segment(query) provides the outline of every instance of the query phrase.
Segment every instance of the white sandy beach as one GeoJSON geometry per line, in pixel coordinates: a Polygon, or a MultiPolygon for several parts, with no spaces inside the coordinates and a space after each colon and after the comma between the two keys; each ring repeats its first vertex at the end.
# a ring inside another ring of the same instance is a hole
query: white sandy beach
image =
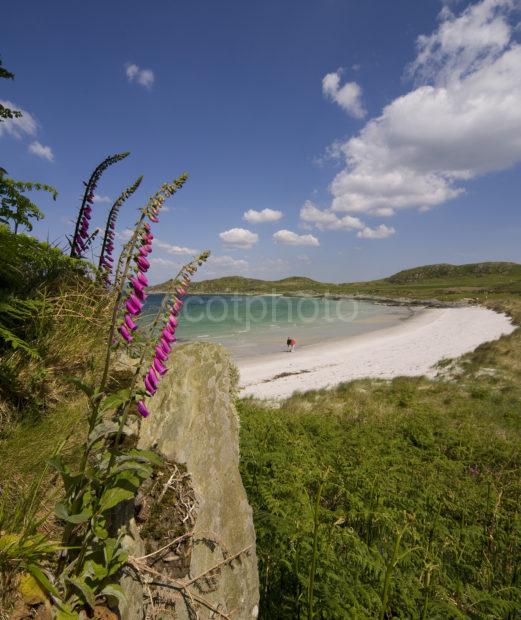
{"type": "Polygon", "coordinates": [[[432,366],[444,358],[455,358],[473,350],[482,343],[494,340],[515,330],[509,317],[481,307],[462,307],[463,308],[428,309],[417,312],[415,316],[396,326],[356,336],[337,342],[311,346],[289,353],[282,350],[272,355],[246,359],[239,362],[242,396],[272,399],[289,397],[295,390],[302,391],[334,386],[339,383],[361,378],[392,378],[398,376],[418,376],[433,373],[432,366]]]}

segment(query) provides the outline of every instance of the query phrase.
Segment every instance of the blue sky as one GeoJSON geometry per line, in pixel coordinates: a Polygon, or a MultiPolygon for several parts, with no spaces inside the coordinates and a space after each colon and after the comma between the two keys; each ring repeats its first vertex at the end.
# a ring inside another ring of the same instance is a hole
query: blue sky
{"type": "MultiPolygon", "coordinates": [[[[343,0],[180,2],[31,1],[3,7],[0,54],[6,67],[17,74],[14,83],[2,80],[0,98],[27,112],[21,124],[0,127],[0,161],[13,177],[53,183],[60,192],[57,202],[38,197],[47,217],[35,227],[35,235],[63,243],[78,208],[82,182],[105,155],[129,149],[131,156],[105,173],[97,194],[113,199],[140,174],[144,174],[143,186],[121,211],[120,231],[132,224],[137,209],[162,182],[186,170],[192,175],[187,185],[172,201],[156,232],[162,247],[154,249],[153,281],[165,279],[187,258],[182,249],[211,249],[214,256],[201,276],[237,274],[273,279],[301,274],[327,281],[350,281],[380,277],[406,267],[437,262],[463,263],[484,260],[521,260],[521,177],[521,61],[519,0],[482,0],[474,3],[431,0],[343,0]]],[[[103,226],[108,202],[95,205],[95,225],[103,226]]]]}

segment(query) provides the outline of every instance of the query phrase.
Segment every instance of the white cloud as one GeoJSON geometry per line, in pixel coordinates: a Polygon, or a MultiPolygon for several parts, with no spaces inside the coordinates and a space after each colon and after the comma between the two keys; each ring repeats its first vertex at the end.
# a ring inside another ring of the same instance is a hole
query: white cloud
{"type": "Polygon", "coordinates": [[[116,232],[115,236],[122,241],[129,241],[131,238],[133,234],[133,230],[126,228],[128,229],[125,229],[120,232],[116,232]]]}
{"type": "Polygon", "coordinates": [[[300,246],[319,246],[319,240],[314,236],[310,234],[304,235],[299,235],[291,231],[284,229],[282,229],[273,234],[273,238],[275,242],[287,245],[300,246]]]}
{"type": "Polygon", "coordinates": [[[363,106],[361,101],[362,91],[361,87],[355,82],[349,82],[340,87],[340,81],[341,71],[326,74],[322,81],[322,90],[324,95],[336,103],[350,115],[356,118],[362,118],[366,115],[366,111],[363,106]]]}
{"type": "Polygon", "coordinates": [[[232,257],[227,255],[217,256],[211,255],[208,261],[210,267],[216,266],[220,268],[229,268],[242,271],[248,269],[249,265],[248,261],[241,259],[235,259],[232,257]]]}
{"type": "Polygon", "coordinates": [[[180,269],[182,265],[181,263],[160,257],[152,257],[148,259],[151,265],[154,265],[162,267],[167,267],[176,269],[180,269]]]}
{"type": "Polygon", "coordinates": [[[112,203],[112,199],[108,196],[99,195],[95,194],[93,198],[93,202],[96,203],[112,203]]]}
{"type": "Polygon", "coordinates": [[[252,232],[246,229],[240,228],[232,228],[219,234],[219,236],[225,245],[231,248],[250,249],[254,244],[258,242],[258,234],[252,232]]]}
{"type": "Polygon", "coordinates": [[[29,145],[28,150],[29,152],[39,157],[47,160],[52,162],[54,160],[54,156],[51,147],[42,145],[39,141],[34,141],[29,145]]]}
{"type": "Polygon", "coordinates": [[[254,224],[258,223],[273,222],[280,220],[284,214],[282,212],[277,210],[273,210],[269,208],[266,208],[261,211],[258,211],[251,209],[247,211],[243,214],[243,219],[248,222],[254,224]]]}
{"type": "Polygon", "coordinates": [[[166,242],[160,241],[159,239],[155,239],[153,243],[154,247],[167,253],[173,255],[195,255],[199,252],[196,249],[180,246],[170,244],[166,242]]]}
{"type": "Polygon", "coordinates": [[[372,239],[382,239],[390,236],[395,234],[395,229],[382,224],[377,227],[378,228],[373,229],[369,227],[365,227],[357,233],[357,237],[361,238],[372,239]]]}
{"type": "Polygon", "coordinates": [[[0,137],[5,134],[7,134],[20,139],[24,134],[32,136],[36,134],[38,125],[33,116],[28,112],[22,109],[13,102],[4,100],[0,100],[0,104],[9,109],[19,111],[23,114],[20,118],[6,119],[0,123],[0,137]]]}
{"type": "Polygon", "coordinates": [[[521,47],[515,39],[516,34],[506,19],[519,0],[482,0],[466,8],[458,17],[446,7],[441,11],[439,28],[431,35],[419,37],[417,57],[409,67],[409,73],[418,80],[414,88],[385,107],[380,116],[369,121],[357,136],[350,139],[342,147],[346,167],[335,177],[330,187],[333,211],[389,216],[397,209],[418,208],[427,209],[457,197],[465,191],[463,182],[492,171],[506,169],[521,161],[521,47]]]}
{"type": "Polygon", "coordinates": [[[149,69],[141,69],[138,65],[130,63],[126,65],[126,75],[130,83],[135,81],[135,82],[146,88],[150,88],[155,80],[155,76],[153,71],[149,69]]]}
{"type": "Polygon", "coordinates": [[[320,210],[310,201],[306,201],[300,212],[300,217],[303,222],[313,225],[321,230],[329,229],[330,230],[347,230],[360,229],[364,228],[364,224],[356,217],[348,215],[338,217],[332,210],[320,210]]]}

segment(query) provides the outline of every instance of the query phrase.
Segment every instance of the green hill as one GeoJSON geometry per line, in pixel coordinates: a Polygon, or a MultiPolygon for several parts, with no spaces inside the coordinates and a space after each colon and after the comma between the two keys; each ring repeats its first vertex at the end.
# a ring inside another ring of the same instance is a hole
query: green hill
{"type": "Polygon", "coordinates": [[[481,279],[489,277],[506,278],[521,278],[521,265],[510,262],[483,262],[463,265],[454,265],[443,263],[418,267],[401,271],[387,278],[386,281],[395,284],[400,284],[436,280],[444,280],[458,278],[464,278],[481,279]]]}
{"type": "MultiPolygon", "coordinates": [[[[196,293],[269,293],[321,291],[329,287],[336,286],[319,282],[306,277],[290,277],[279,280],[273,281],[264,280],[239,276],[232,276],[206,280],[192,283],[191,292],[196,293]]],[[[159,291],[170,291],[173,285],[173,280],[168,281],[150,288],[150,292],[159,291]]]]}
{"type": "MultiPolygon", "coordinates": [[[[191,293],[256,294],[320,295],[327,293],[334,295],[352,295],[430,299],[454,300],[471,297],[492,296],[501,297],[506,294],[521,293],[521,265],[510,262],[481,262],[463,265],[437,264],[417,267],[401,271],[384,279],[362,282],[334,284],[321,282],[305,277],[290,277],[273,281],[233,276],[194,282],[191,289],[191,293]]],[[[151,292],[160,292],[172,290],[172,281],[168,281],[150,288],[151,292]]]]}

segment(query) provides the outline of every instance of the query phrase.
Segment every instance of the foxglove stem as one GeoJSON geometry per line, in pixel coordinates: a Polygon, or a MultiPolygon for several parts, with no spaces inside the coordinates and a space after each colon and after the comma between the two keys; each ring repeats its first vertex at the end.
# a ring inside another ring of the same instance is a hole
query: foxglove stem
{"type": "Polygon", "coordinates": [[[76,242],[79,236],[80,226],[86,214],[87,226],[88,230],[88,222],[92,210],[91,205],[93,202],[95,189],[100,178],[104,171],[110,166],[128,156],[130,152],[125,152],[108,157],[96,167],[89,180],[86,184],[85,190],[77,219],[74,233],[72,239],[70,256],[74,258],[80,258],[84,249],[76,242]]]}
{"type": "MultiPolygon", "coordinates": [[[[100,391],[104,390],[108,380],[110,365],[113,349],[112,345],[114,338],[117,318],[119,314],[124,295],[124,290],[123,285],[126,281],[128,276],[133,255],[141,229],[143,228],[150,234],[150,225],[145,220],[152,208],[158,204],[162,205],[166,199],[182,188],[188,177],[186,172],[172,183],[163,184],[157,193],[150,198],[146,205],[142,209],[131,238],[124,248],[120,255],[115,276],[116,296],[113,308],[112,318],[109,330],[107,336],[107,350],[100,387],[100,391]]],[[[138,273],[138,277],[145,286],[149,283],[145,276],[140,277],[138,273]]],[[[123,426],[120,426],[120,431],[118,432],[117,441],[119,441],[123,426]]],[[[122,415],[123,425],[127,415],[123,413],[122,415]]],[[[124,410],[128,410],[128,405],[124,410]]]]}
{"type": "MultiPolygon", "coordinates": [[[[168,369],[165,367],[164,362],[168,361],[168,357],[171,351],[171,344],[176,341],[175,332],[178,322],[176,316],[178,315],[183,302],[174,295],[172,295],[170,303],[170,311],[164,323],[164,327],[160,334],[159,341],[155,348],[156,354],[144,379],[145,388],[149,398],[157,391],[159,381],[161,377],[165,375],[168,369]]],[[[197,270],[197,265],[205,261],[209,257],[209,252],[203,252],[196,260],[182,268],[173,282],[178,283],[181,279],[187,287],[190,282],[190,278],[188,274],[192,274],[197,270]]],[[[166,308],[166,302],[170,296],[165,296],[158,312],[154,326],[166,308]]],[[[175,291],[179,294],[181,287],[176,286],[175,291]]],[[[182,291],[185,295],[187,290],[183,287],[182,291]]]]}
{"type": "Polygon", "coordinates": [[[103,276],[106,280],[110,275],[112,267],[107,267],[106,262],[110,257],[111,260],[114,247],[113,241],[114,237],[114,232],[115,227],[119,210],[122,205],[139,187],[144,176],[139,176],[133,184],[122,192],[122,193],[114,203],[109,213],[101,250],[100,255],[98,268],[104,272],[103,276]]]}

